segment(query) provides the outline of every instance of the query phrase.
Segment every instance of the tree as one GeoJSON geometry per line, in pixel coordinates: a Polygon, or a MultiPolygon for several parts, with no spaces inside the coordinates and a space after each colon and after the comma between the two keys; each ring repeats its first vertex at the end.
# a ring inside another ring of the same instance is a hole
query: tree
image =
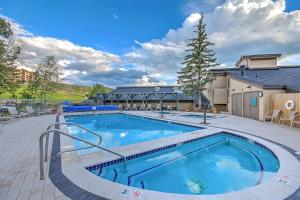
{"type": "Polygon", "coordinates": [[[29,83],[27,89],[23,92],[22,96],[24,97],[31,98],[36,98],[38,97],[42,99],[46,99],[47,96],[53,94],[59,86],[59,85],[63,80],[62,76],[63,74],[63,68],[58,64],[57,59],[53,56],[46,56],[41,62],[39,65],[34,66],[34,72],[32,80],[29,83]]]}
{"type": "Polygon", "coordinates": [[[108,88],[101,84],[95,83],[97,84],[93,85],[93,87],[90,93],[89,92],[89,96],[96,96],[97,94],[104,93],[108,93],[112,90],[109,88],[108,88]]]}
{"type": "Polygon", "coordinates": [[[201,13],[201,17],[195,31],[196,37],[190,40],[190,41],[187,45],[187,55],[185,56],[183,64],[184,66],[178,73],[178,83],[184,87],[185,92],[189,95],[198,96],[199,109],[201,105],[201,95],[205,88],[206,84],[214,79],[213,73],[209,70],[218,65],[216,62],[215,53],[209,47],[213,46],[214,44],[208,41],[206,30],[206,26],[204,20],[204,15],[201,13]]]}
{"type": "Polygon", "coordinates": [[[2,18],[0,18],[0,94],[6,91],[10,92],[15,99],[16,95],[16,91],[20,86],[20,81],[14,77],[16,77],[17,60],[19,56],[21,53],[20,41],[15,40],[15,36],[8,21],[2,18]]]}

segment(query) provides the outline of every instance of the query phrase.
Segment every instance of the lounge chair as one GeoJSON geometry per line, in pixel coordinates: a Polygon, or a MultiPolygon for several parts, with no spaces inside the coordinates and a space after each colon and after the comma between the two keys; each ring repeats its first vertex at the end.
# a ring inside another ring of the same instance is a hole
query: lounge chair
{"type": "Polygon", "coordinates": [[[37,114],[34,109],[30,106],[25,106],[26,113],[30,116],[34,116],[37,115],[37,114]]]}
{"type": "Polygon", "coordinates": [[[132,105],[132,110],[137,110],[137,105],[135,104],[132,105]]]}
{"type": "Polygon", "coordinates": [[[169,105],[167,105],[167,111],[172,111],[173,110],[171,106],[169,105]]]}
{"type": "Polygon", "coordinates": [[[300,125],[300,114],[298,114],[300,113],[296,114],[291,125],[292,128],[294,124],[296,124],[300,125]],[[297,119],[298,117],[298,121],[297,119]]]}
{"type": "Polygon", "coordinates": [[[130,104],[126,104],[125,109],[126,110],[130,110],[130,104]]]}
{"type": "Polygon", "coordinates": [[[8,110],[8,112],[10,115],[11,116],[16,118],[20,118],[30,116],[26,113],[19,112],[21,113],[19,113],[16,108],[17,107],[7,106],[6,107],[2,107],[8,110]]]}
{"type": "Polygon", "coordinates": [[[147,104],[147,110],[152,110],[153,109],[151,104],[147,104]]]}
{"type": "Polygon", "coordinates": [[[141,110],[145,110],[145,104],[141,104],[140,108],[138,109],[141,110]]]}
{"type": "Polygon", "coordinates": [[[123,106],[124,105],[120,104],[118,106],[118,111],[123,111],[123,106]]]}
{"type": "Polygon", "coordinates": [[[266,119],[270,119],[273,124],[276,118],[277,119],[278,119],[281,112],[281,110],[273,110],[266,112],[264,118],[264,122],[265,122],[268,120],[266,119]]]}
{"type": "Polygon", "coordinates": [[[161,110],[161,108],[160,104],[157,104],[156,106],[156,110],[159,111],[161,110]]]}
{"type": "Polygon", "coordinates": [[[288,121],[289,123],[290,121],[289,126],[292,127],[293,125],[295,120],[299,115],[300,114],[296,111],[292,111],[292,112],[289,113],[291,114],[283,114],[280,118],[279,123],[280,121],[280,124],[284,125],[284,122],[288,121]]]}

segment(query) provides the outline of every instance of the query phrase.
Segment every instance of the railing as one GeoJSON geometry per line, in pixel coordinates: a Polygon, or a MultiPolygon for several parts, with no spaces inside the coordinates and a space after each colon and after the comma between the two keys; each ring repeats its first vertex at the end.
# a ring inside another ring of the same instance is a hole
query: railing
{"type": "Polygon", "coordinates": [[[96,133],[78,125],[79,124],[68,122],[64,122],[66,123],[56,123],[49,126],[46,131],[42,133],[39,139],[39,147],[40,167],[40,180],[44,180],[44,161],[47,161],[48,147],[49,139],[49,135],[51,132],[55,132],[60,134],[71,138],[80,141],[89,145],[91,145],[91,147],[87,147],[83,148],[75,149],[65,151],[61,151],[55,156],[61,155],[62,153],[79,150],[89,148],[95,147],[105,151],[121,157],[124,159],[124,170],[126,173],[127,169],[127,162],[126,157],[116,152],[110,150],[103,147],[99,146],[102,140],[101,136],[96,133]],[[50,129],[54,126],[60,124],[72,124],[96,135],[100,138],[99,142],[96,144],[90,142],[77,137],[69,134],[58,129],[50,129]],[[45,154],[45,159],[44,156],[44,138],[46,135],[45,154]]]}
{"type": "MultiPolygon", "coordinates": [[[[91,133],[97,137],[98,137],[99,142],[98,140],[97,146],[98,145],[100,145],[102,141],[102,137],[97,133],[88,129],[77,124],[73,122],[58,122],[60,123],[55,123],[51,125],[50,124],[47,128],[47,130],[49,130],[56,125],[70,125],[75,126],[81,129],[91,133]]],[[[49,140],[49,135],[50,134],[46,135],[45,153],[45,157],[44,161],[47,161],[47,156],[49,140]]],[[[86,148],[76,149],[76,150],[80,150],[89,148],[93,148],[91,147],[84,147],[86,148]]],[[[74,150],[70,150],[73,151],[74,151],[74,150]]]]}

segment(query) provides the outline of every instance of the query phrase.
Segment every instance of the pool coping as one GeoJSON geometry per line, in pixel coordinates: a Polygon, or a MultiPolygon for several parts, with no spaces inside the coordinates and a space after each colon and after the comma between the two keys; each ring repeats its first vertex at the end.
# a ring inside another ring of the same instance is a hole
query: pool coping
{"type": "MultiPolygon", "coordinates": [[[[93,198],[124,199],[135,199],[137,197],[120,195],[125,189],[132,191],[139,191],[142,195],[141,199],[219,199],[266,199],[271,192],[275,197],[271,199],[283,199],[288,197],[298,189],[300,184],[300,168],[299,161],[287,151],[276,145],[256,136],[252,136],[246,133],[241,133],[233,131],[229,131],[235,134],[244,136],[262,144],[271,149],[279,158],[281,167],[278,172],[270,181],[261,184],[257,186],[233,192],[216,195],[190,195],[167,193],[153,191],[134,188],[109,181],[101,178],[89,172],[89,171],[83,168],[95,162],[95,160],[89,163],[79,158],[75,152],[62,155],[61,160],[62,175],[69,179],[72,183],[83,190],[80,192],[97,195],[93,198]],[[280,176],[289,174],[290,182],[288,186],[277,182],[277,178],[283,178],[280,176]],[[115,193],[111,191],[115,189],[115,193]],[[286,160],[283,163],[282,159],[286,160]],[[83,175],[85,178],[82,180],[83,175]]],[[[179,142],[182,139],[191,139],[200,137],[206,134],[212,134],[218,132],[229,132],[224,129],[215,128],[200,129],[200,133],[181,134],[185,136],[181,138],[175,137],[179,142]]],[[[61,138],[61,142],[60,146],[63,148],[70,148],[71,139],[61,138]]],[[[101,161],[99,158],[100,155],[96,155],[95,158],[98,158],[98,162],[109,159],[113,159],[113,157],[108,158],[109,156],[103,154],[101,161]]],[[[141,146],[146,146],[153,143],[153,141],[151,141],[141,146]]],[[[65,131],[69,130],[64,126],[59,127],[65,131]]],[[[189,123],[184,123],[178,122],[182,124],[189,125],[189,123]]],[[[65,119],[61,116],[60,121],[65,119]]],[[[132,149],[127,152],[133,153],[132,149]]],[[[141,152],[141,148],[137,150],[141,152]]],[[[167,142],[165,140],[164,146],[167,142]]],[[[80,199],[77,196],[76,199],[80,199]]]]}

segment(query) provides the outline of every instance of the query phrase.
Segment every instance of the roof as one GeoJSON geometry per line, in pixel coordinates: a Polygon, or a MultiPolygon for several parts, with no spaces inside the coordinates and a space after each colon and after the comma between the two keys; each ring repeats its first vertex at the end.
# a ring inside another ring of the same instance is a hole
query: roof
{"type": "Polygon", "coordinates": [[[174,93],[179,90],[183,91],[182,90],[181,86],[134,86],[130,87],[118,87],[111,92],[113,94],[127,94],[129,93],[134,94],[142,94],[157,93],[155,92],[162,93],[174,93]]]}
{"type": "Polygon", "coordinates": [[[277,58],[282,56],[282,54],[258,54],[256,55],[245,55],[241,56],[239,60],[237,61],[235,65],[238,66],[244,58],[245,59],[264,59],[277,58]]]}
{"type": "Polygon", "coordinates": [[[278,68],[274,68],[268,69],[269,68],[251,69],[245,69],[245,74],[246,75],[242,76],[241,75],[240,69],[226,71],[227,75],[233,78],[255,84],[264,88],[265,89],[282,89],[296,92],[300,92],[300,66],[292,66],[294,67],[286,66],[279,66],[278,68]]]}
{"type": "MultiPolygon", "coordinates": [[[[198,97],[194,97],[186,95],[183,91],[183,88],[180,86],[133,86],[131,87],[118,87],[109,93],[107,94],[101,94],[96,97],[100,100],[104,100],[105,97],[107,101],[112,99],[111,98],[117,100],[117,99],[116,95],[120,95],[119,100],[123,101],[127,101],[128,95],[132,95],[132,99],[134,100],[138,100],[142,101],[144,99],[146,94],[148,97],[147,101],[159,101],[158,93],[165,94],[163,100],[169,100],[174,101],[176,100],[176,96],[174,94],[178,95],[178,100],[181,101],[193,101],[197,102],[198,97]]],[[[201,97],[201,101],[204,106],[205,103],[205,105],[209,104],[209,100],[202,94],[201,97]]],[[[90,97],[91,100],[94,97],[90,97]]]]}

